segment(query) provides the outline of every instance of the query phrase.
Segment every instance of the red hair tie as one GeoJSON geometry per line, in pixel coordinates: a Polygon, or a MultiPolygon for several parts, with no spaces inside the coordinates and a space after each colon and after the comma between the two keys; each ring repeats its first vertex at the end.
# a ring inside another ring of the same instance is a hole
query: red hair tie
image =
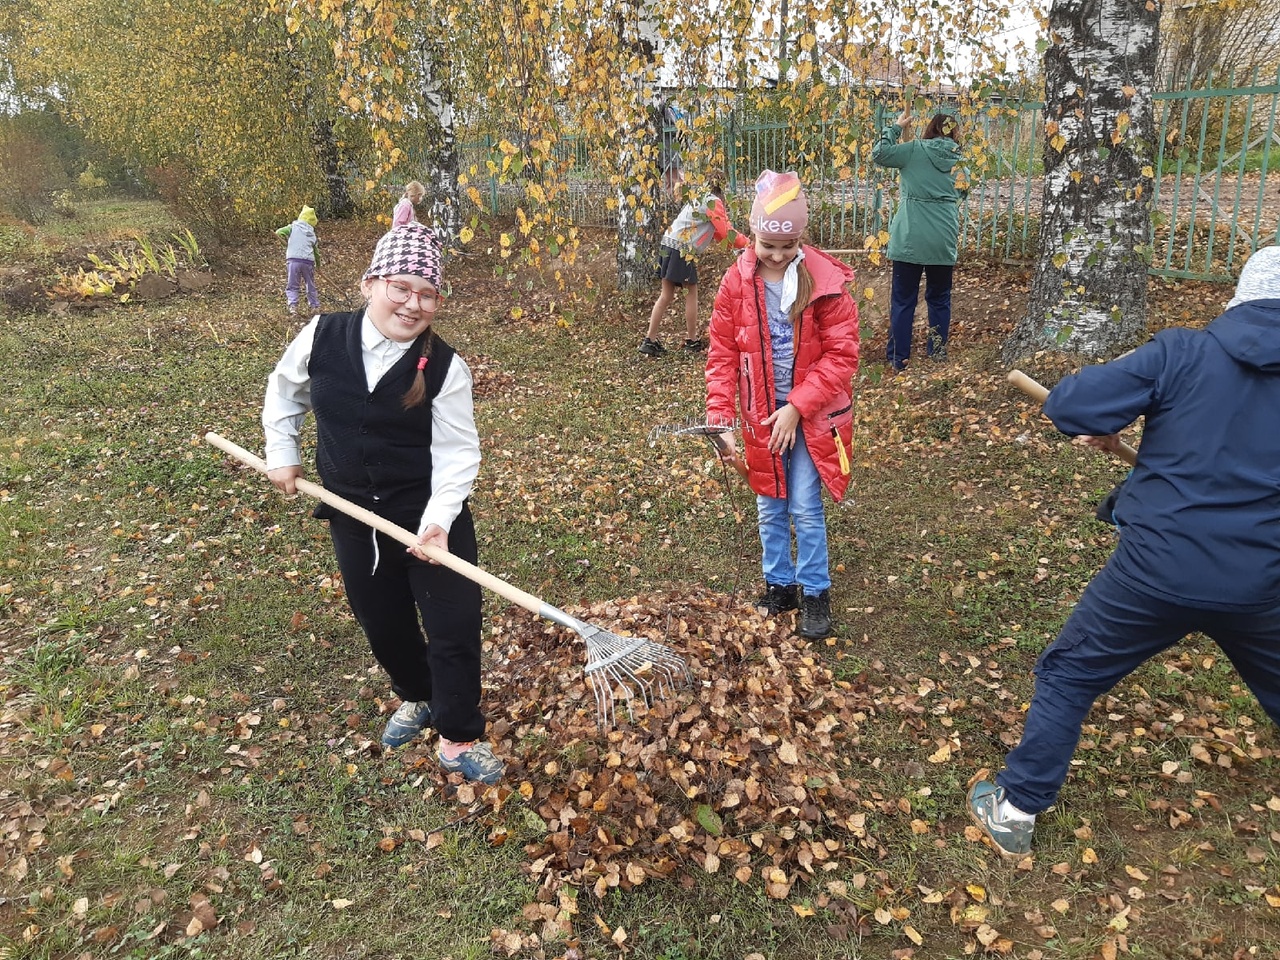
{"type": "Polygon", "coordinates": [[[425,356],[422,357],[420,357],[417,363],[417,370],[421,371],[425,370],[429,359],[425,356]]]}

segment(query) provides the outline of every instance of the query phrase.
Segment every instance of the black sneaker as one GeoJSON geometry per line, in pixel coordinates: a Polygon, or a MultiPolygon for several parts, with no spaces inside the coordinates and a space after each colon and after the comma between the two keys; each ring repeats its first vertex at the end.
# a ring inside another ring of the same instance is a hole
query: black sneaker
{"type": "Polygon", "coordinates": [[[801,617],[797,631],[799,635],[808,639],[822,639],[831,635],[832,631],[829,591],[825,590],[815,596],[804,595],[800,600],[801,617]]]}
{"type": "Polygon", "coordinates": [[[703,352],[706,348],[704,341],[701,339],[685,339],[682,348],[682,350],[688,353],[698,353],[703,352]]]}
{"type": "Polygon", "coordinates": [[[667,352],[666,348],[657,340],[652,340],[646,337],[639,346],[638,351],[641,355],[652,357],[659,357],[665,355],[667,352]]]}
{"type": "Polygon", "coordinates": [[[784,586],[773,584],[766,584],[766,589],[756,602],[756,606],[763,609],[768,617],[774,617],[783,612],[798,609],[799,587],[795,584],[784,586]]]}

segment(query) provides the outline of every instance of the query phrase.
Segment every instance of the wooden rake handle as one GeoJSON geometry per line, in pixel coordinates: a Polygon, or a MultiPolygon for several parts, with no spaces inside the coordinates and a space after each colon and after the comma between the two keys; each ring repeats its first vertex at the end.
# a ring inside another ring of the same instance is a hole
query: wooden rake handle
{"type": "MultiPolygon", "coordinates": [[[[745,479],[749,479],[749,469],[741,457],[735,452],[729,461],[735,470],[745,479]]],[[[727,443],[720,434],[708,434],[714,446],[721,456],[722,461],[725,459],[724,454],[728,448],[727,443]]]]}
{"type": "MultiPolygon", "coordinates": [[[[1042,384],[1018,370],[1014,368],[1007,376],[1008,381],[1041,404],[1047,399],[1049,392],[1042,384]]],[[[1130,445],[1121,441],[1117,455],[1124,461],[1132,466],[1136,463],[1138,453],[1136,449],[1130,445]]]]}
{"type": "MultiPolygon", "coordinates": [[[[313,482],[298,477],[296,481],[297,489],[322,501],[350,517],[360,521],[405,545],[418,547],[425,555],[485,588],[537,615],[546,617],[548,609],[555,610],[538,598],[502,580],[445,550],[430,545],[420,546],[417,537],[409,531],[313,482]]],[[[213,432],[204,435],[207,441],[246,465],[266,474],[267,466],[263,460],[243,448],[213,432]]]]}

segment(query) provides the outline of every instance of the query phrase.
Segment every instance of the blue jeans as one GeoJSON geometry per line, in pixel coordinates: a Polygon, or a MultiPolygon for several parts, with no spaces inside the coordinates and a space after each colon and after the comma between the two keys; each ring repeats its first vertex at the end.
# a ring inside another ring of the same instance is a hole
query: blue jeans
{"type": "Polygon", "coordinates": [[[913,320],[918,301],[921,276],[925,277],[925,297],[928,310],[929,334],[926,351],[930,356],[947,345],[951,315],[951,296],[954,269],[953,265],[924,265],[893,261],[890,327],[887,350],[887,360],[897,369],[903,368],[911,353],[913,320]]]}
{"type": "Polygon", "coordinates": [[[1096,699],[1145,662],[1181,641],[1190,632],[1203,632],[1223,650],[1271,719],[1280,725],[1280,604],[1261,612],[1223,612],[1179,605],[1144,593],[1115,573],[1109,563],[1091,582],[1054,643],[1045,650],[1036,665],[1034,693],[1020,743],[1006,758],[1006,767],[996,778],[1013,804],[1027,813],[1038,813],[1052,806],[1065,779],[1086,717],[1096,699]]]}
{"type": "Polygon", "coordinates": [[[795,447],[781,455],[788,495],[785,499],[757,495],[759,533],[762,546],[764,576],[766,583],[782,586],[798,583],[806,596],[814,596],[830,588],[828,549],[821,482],[817,469],[805,445],[802,429],[797,428],[795,447]],[[793,560],[791,540],[792,524],[795,530],[796,552],[793,560]]]}

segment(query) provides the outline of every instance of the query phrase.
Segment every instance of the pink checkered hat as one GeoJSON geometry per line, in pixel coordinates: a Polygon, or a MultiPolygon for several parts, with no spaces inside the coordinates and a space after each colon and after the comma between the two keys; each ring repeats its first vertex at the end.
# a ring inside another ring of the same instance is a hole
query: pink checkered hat
{"type": "Polygon", "coordinates": [[[370,265],[363,275],[363,279],[408,275],[421,277],[439,289],[441,281],[441,248],[431,229],[416,221],[412,221],[394,227],[379,239],[370,265]]]}

